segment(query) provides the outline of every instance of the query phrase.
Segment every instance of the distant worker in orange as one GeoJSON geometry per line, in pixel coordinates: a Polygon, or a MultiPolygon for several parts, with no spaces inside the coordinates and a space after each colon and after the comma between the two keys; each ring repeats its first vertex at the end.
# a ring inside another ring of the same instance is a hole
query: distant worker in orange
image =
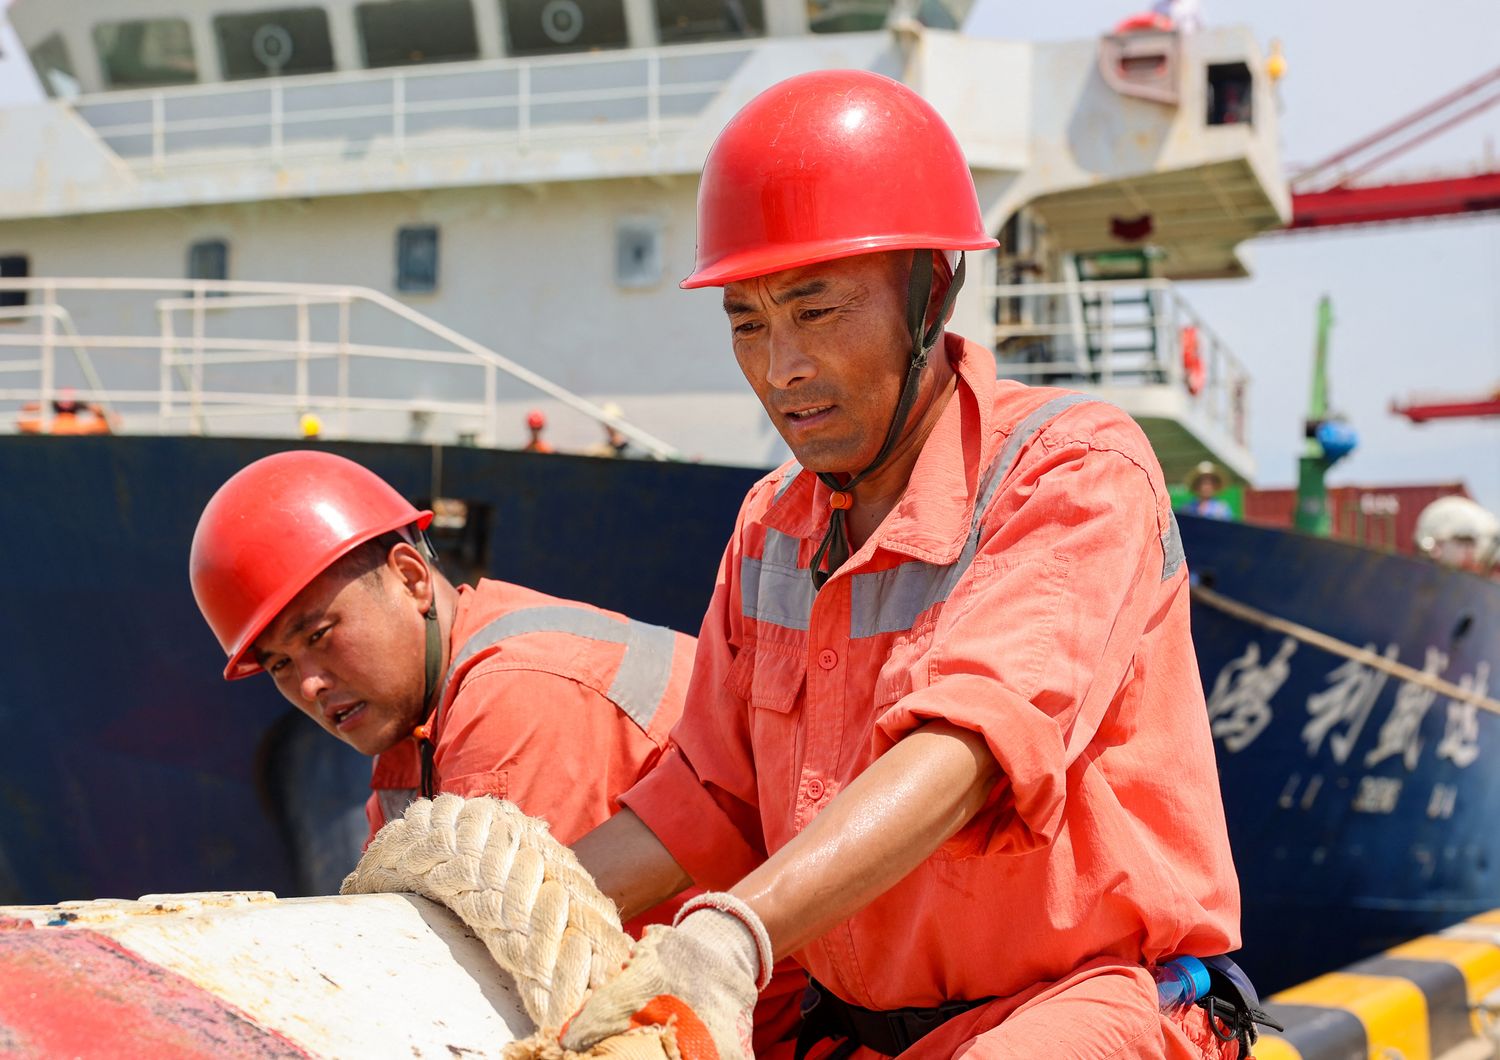
{"type": "Polygon", "coordinates": [[[527,413],[526,423],[529,433],[529,439],[523,447],[523,451],[541,453],[554,453],[554,448],[550,443],[543,439],[542,434],[546,426],[546,417],[539,409],[534,409],[527,413]]]}
{"type": "Polygon", "coordinates": [[[1227,501],[1219,496],[1224,487],[1223,475],[1212,461],[1201,461],[1194,469],[1188,480],[1188,485],[1193,498],[1179,506],[1178,511],[1207,518],[1222,520],[1232,520],[1235,516],[1227,501]]]}
{"type": "Polygon", "coordinates": [[[996,380],[993,352],[944,330],[965,272],[963,251],[992,249],[962,149],[934,108],[902,84],[865,71],[823,71],[790,78],[749,101],[713,143],[699,185],[697,263],[684,288],[721,287],[735,359],[795,458],[749,492],[722,561],[673,750],[621,799],[626,808],[573,847],[627,916],[695,882],[711,891],[686,903],[674,927],[649,929],[618,976],[595,991],[569,1024],[561,1044],[580,1052],[636,1023],[674,1022],[685,1057],[747,1058],[747,1014],[775,959],[791,955],[814,979],[800,1046],[810,1058],[1109,1057],[1229,1058],[1248,1054],[1252,1001],[1215,1034],[1201,1006],[1163,1012],[1152,972],[1180,954],[1214,960],[1239,946],[1239,893],[1220,798],[1214,753],[1190,632],[1188,575],[1162,472],[1139,426],[1116,407],[1081,394],[996,380]]]}
{"type": "Polygon", "coordinates": [[[197,604],[228,657],[224,678],[234,680],[267,671],[284,697],[328,732],[374,760],[367,814],[371,835],[418,796],[446,792],[504,797],[548,821],[557,837],[573,840],[617,810],[617,797],[658,761],[683,704],[694,638],[584,604],[496,580],[455,587],[438,569],[424,534],[433,512],[418,511],[372,471],[326,451],[292,451],[259,459],[230,478],[209,501],[199,521],[191,548],[190,575],[197,604]]]}
{"type": "Polygon", "coordinates": [[[35,434],[46,433],[58,435],[92,435],[113,433],[113,425],[106,409],[98,403],[81,403],[72,387],[60,389],[51,403],[52,415],[50,423],[44,422],[40,414],[41,406],[36,401],[23,404],[17,423],[19,433],[35,434]]]}
{"type": "Polygon", "coordinates": [[[17,420],[17,432],[23,434],[39,434],[44,432],[45,426],[41,413],[41,403],[34,401],[22,404],[17,420]]]}

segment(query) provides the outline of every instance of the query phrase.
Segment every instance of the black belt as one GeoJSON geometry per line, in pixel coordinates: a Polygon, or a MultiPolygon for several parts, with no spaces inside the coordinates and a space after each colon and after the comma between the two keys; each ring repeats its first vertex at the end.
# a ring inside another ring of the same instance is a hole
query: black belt
{"type": "MultiPolygon", "coordinates": [[[[930,1008],[909,1007],[883,1011],[863,1008],[844,1001],[810,978],[801,1006],[803,1020],[797,1039],[795,1060],[803,1060],[813,1045],[826,1040],[843,1040],[845,1044],[824,1060],[844,1060],[861,1045],[888,1057],[897,1056],[954,1017],[992,1001],[993,997],[945,1002],[930,1008]]],[[[1257,1023],[1281,1031],[1282,1027],[1261,1008],[1257,993],[1241,969],[1226,956],[1204,958],[1209,971],[1210,991],[1195,1003],[1207,1012],[1210,1029],[1221,1042],[1239,1041],[1241,1058],[1248,1058],[1258,1036],[1257,1023]]]]}
{"type": "Polygon", "coordinates": [[[796,1060],[803,1060],[813,1045],[825,1040],[845,1040],[846,1045],[827,1060],[845,1057],[861,1046],[893,1058],[954,1017],[994,1000],[990,998],[949,1001],[933,1007],[908,1007],[890,1010],[871,1010],[843,1001],[811,978],[802,1003],[803,1022],[797,1038],[796,1060]]]}

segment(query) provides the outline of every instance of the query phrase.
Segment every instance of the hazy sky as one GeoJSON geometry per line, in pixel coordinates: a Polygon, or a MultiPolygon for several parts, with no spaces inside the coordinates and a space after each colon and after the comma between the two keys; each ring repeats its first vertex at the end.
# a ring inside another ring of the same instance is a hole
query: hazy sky
{"type": "MultiPolygon", "coordinates": [[[[1252,278],[1186,285],[1186,296],[1252,371],[1252,447],[1258,463],[1258,486],[1293,485],[1310,380],[1316,303],[1323,292],[1332,297],[1336,321],[1331,344],[1331,389],[1334,405],[1349,417],[1360,434],[1361,448],[1330,473],[1331,484],[1464,481],[1482,504],[1500,511],[1500,420],[1452,420],[1417,426],[1387,412],[1391,401],[1418,392],[1481,395],[1500,387],[1500,216],[1260,239],[1243,247],[1252,278]]],[[[1289,68],[1280,86],[1282,156],[1291,166],[1314,163],[1500,64],[1500,4],[1492,0],[1431,0],[1421,5],[1349,0],[1201,0],[1205,23],[1249,25],[1263,46],[1280,37],[1289,68]]],[[[978,0],[966,27],[974,34],[1022,39],[1067,39],[1097,35],[1137,8],[1128,3],[1088,0],[1046,5],[1009,0],[978,0]]],[[[1380,174],[1404,177],[1487,168],[1500,169],[1499,105],[1388,165],[1380,174]]]]}
{"type": "Polygon", "coordinates": [[[0,0],[0,100],[7,101],[36,99],[42,96],[28,65],[20,59],[20,47],[13,30],[3,18],[3,13],[10,4],[10,0],[0,0]]]}
{"type": "MultiPolygon", "coordinates": [[[[1316,303],[1322,293],[1332,296],[1336,321],[1332,344],[1332,395],[1335,407],[1350,418],[1361,435],[1361,448],[1331,473],[1332,484],[1465,481],[1481,503],[1500,511],[1500,421],[1463,420],[1416,426],[1388,412],[1391,401],[1419,392],[1480,396],[1500,387],[1500,217],[1493,217],[1256,240],[1243,250],[1252,278],[1188,285],[1189,299],[1253,372],[1251,441],[1258,464],[1258,486],[1293,484],[1309,384],[1316,303]]],[[[1282,156],[1290,165],[1314,162],[1500,63],[1500,4],[1493,0],[1431,0],[1419,6],[1370,0],[1200,0],[1203,19],[1210,24],[1247,24],[1263,45],[1280,37],[1289,67],[1280,87],[1282,156]]],[[[980,35],[1039,40],[1095,37],[1137,7],[1109,0],[1072,0],[1064,5],[978,0],[966,28],[980,35]]],[[[1383,172],[1399,176],[1500,167],[1500,106],[1394,162],[1383,172]]],[[[0,61],[0,99],[33,90],[0,61]]],[[[15,55],[13,39],[0,36],[0,51],[15,55]]]]}

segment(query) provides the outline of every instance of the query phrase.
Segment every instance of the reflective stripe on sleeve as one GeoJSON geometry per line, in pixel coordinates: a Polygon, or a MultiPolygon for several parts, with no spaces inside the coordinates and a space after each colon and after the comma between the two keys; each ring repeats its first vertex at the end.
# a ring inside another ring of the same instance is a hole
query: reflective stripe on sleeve
{"type": "Polygon", "coordinates": [[[675,649],[675,634],[669,629],[629,619],[623,620],[583,608],[553,605],[521,609],[501,616],[481,628],[465,644],[451,664],[443,685],[446,689],[459,669],[475,656],[503,640],[521,635],[543,632],[568,634],[602,642],[624,644],[626,651],[607,696],[643,730],[648,730],[670,682],[675,649]]]}
{"type": "Polygon", "coordinates": [[[1173,513],[1168,512],[1168,526],[1161,536],[1161,542],[1164,555],[1162,581],[1167,581],[1184,564],[1185,556],[1178,524],[1173,513]]]}

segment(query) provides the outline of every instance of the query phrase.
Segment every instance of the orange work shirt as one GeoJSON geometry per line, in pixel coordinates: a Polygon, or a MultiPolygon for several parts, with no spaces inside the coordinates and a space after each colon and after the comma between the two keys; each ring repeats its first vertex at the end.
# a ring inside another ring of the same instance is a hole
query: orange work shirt
{"type": "MultiPolygon", "coordinates": [[[[619,810],[618,796],[657,763],[682,710],[694,648],[694,638],[575,601],[560,599],[505,582],[482,580],[476,589],[462,585],[449,641],[449,665],[434,723],[435,791],[466,796],[491,795],[511,800],[529,814],[545,819],[558,841],[569,844],[619,810]]],[[[420,787],[420,758],[416,741],[408,738],[375,758],[367,810],[371,837],[390,818],[401,815],[420,787]]]]}
{"type": "Polygon", "coordinates": [[[924,446],[900,502],[846,564],[815,593],[807,569],[829,521],[829,490],[793,463],[756,484],[744,502],[700,636],[687,710],[660,765],[622,797],[701,886],[728,888],[787,843],[877,757],[917,727],[938,718],[981,734],[1004,772],[985,809],[901,882],[795,955],[809,972],[845,1001],[878,1010],[1018,994],[1033,984],[1059,980],[1092,960],[1150,963],[1178,954],[1212,955],[1238,948],[1239,893],[1226,831],[1206,710],[1190,635],[1187,573],[1163,475],[1140,428],[1119,409],[1077,394],[997,380],[991,351],[949,334],[943,350],[958,373],[956,391],[924,446]]]}

